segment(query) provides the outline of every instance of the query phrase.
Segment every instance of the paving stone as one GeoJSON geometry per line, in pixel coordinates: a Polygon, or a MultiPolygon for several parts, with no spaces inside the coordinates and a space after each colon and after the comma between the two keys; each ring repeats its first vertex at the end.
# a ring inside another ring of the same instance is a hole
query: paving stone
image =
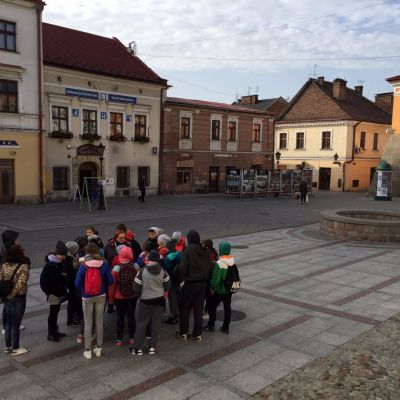
{"type": "Polygon", "coordinates": [[[233,391],[227,389],[223,387],[219,386],[215,385],[217,386],[212,386],[205,390],[191,397],[191,400],[208,400],[212,399],[225,400],[238,400],[243,399],[243,398],[233,391]]]}
{"type": "Polygon", "coordinates": [[[242,391],[251,395],[255,394],[260,390],[268,386],[276,380],[269,377],[257,375],[258,374],[247,372],[249,371],[243,371],[229,379],[224,382],[224,383],[234,387],[242,391]]]}

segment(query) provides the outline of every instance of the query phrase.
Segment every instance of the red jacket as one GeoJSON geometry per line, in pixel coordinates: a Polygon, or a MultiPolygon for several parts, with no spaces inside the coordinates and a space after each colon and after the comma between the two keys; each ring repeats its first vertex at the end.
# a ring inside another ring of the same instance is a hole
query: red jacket
{"type": "Polygon", "coordinates": [[[119,265],[116,265],[113,269],[111,273],[113,278],[113,284],[108,288],[109,302],[110,304],[114,304],[116,299],[117,300],[124,300],[134,298],[137,296],[132,296],[126,297],[121,294],[119,287],[119,265]]]}

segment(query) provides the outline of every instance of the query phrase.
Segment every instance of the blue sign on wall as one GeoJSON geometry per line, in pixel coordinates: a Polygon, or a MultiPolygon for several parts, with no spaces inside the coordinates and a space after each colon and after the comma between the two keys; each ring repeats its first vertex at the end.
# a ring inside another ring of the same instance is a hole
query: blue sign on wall
{"type": "Polygon", "coordinates": [[[76,97],[92,99],[98,100],[99,98],[99,94],[96,92],[78,89],[68,88],[65,89],[65,94],[69,96],[76,96],[76,97]]]}
{"type": "Polygon", "coordinates": [[[126,115],[126,120],[127,122],[131,122],[132,118],[132,116],[130,115],[126,115]]]}
{"type": "Polygon", "coordinates": [[[19,147],[19,144],[14,140],[0,140],[0,147],[19,147]]]}
{"type": "Polygon", "coordinates": [[[104,120],[107,119],[107,112],[100,112],[100,118],[104,120]]]}
{"type": "Polygon", "coordinates": [[[108,101],[118,102],[121,103],[125,103],[136,104],[136,97],[127,96],[121,95],[112,94],[108,94],[108,101]]]}
{"type": "Polygon", "coordinates": [[[72,109],[72,116],[75,117],[79,117],[79,109],[72,109]]]}

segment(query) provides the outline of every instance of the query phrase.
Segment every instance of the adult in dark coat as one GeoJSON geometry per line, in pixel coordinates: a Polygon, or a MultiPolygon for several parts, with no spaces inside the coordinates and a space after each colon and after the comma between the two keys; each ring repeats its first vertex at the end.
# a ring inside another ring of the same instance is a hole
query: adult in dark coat
{"type": "Polygon", "coordinates": [[[305,203],[306,201],[307,196],[308,192],[308,188],[307,183],[306,181],[302,180],[299,187],[300,191],[300,195],[301,203],[305,203]]]}
{"type": "Polygon", "coordinates": [[[180,330],[178,336],[181,340],[186,340],[188,337],[190,312],[193,308],[194,318],[194,325],[191,337],[197,341],[201,341],[203,312],[206,288],[208,280],[213,264],[208,250],[201,245],[200,236],[197,231],[190,231],[187,235],[188,245],[182,254],[178,270],[184,281],[181,293],[179,308],[180,312],[180,330]]]}
{"type": "Polygon", "coordinates": [[[138,185],[139,189],[141,193],[141,196],[138,197],[138,200],[144,202],[145,202],[144,197],[145,199],[146,191],[146,178],[144,175],[140,177],[138,185]]]}

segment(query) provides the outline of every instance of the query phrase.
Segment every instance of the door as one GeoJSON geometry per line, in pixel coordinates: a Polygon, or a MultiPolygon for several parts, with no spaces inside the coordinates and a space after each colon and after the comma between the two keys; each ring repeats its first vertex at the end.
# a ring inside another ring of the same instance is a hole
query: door
{"type": "Polygon", "coordinates": [[[376,167],[372,167],[370,170],[370,183],[372,183],[376,170],[376,167]]]}
{"type": "Polygon", "coordinates": [[[192,168],[177,168],[176,193],[191,193],[192,191],[192,168]]]}
{"type": "Polygon", "coordinates": [[[209,191],[212,192],[218,192],[219,186],[219,167],[209,167],[209,191]]]}
{"type": "MultiPolygon", "coordinates": [[[[85,162],[80,165],[79,170],[79,187],[82,194],[84,193],[83,191],[85,178],[91,178],[98,177],[97,166],[94,162],[85,162]]],[[[87,179],[88,190],[91,198],[94,195],[96,191],[97,183],[95,179],[87,179]]],[[[85,195],[86,197],[86,192],[85,195]]]]}
{"type": "Polygon", "coordinates": [[[14,160],[0,160],[0,204],[10,204],[14,203],[15,196],[14,173],[14,160]]]}
{"type": "Polygon", "coordinates": [[[331,168],[320,168],[319,171],[319,189],[322,190],[330,190],[331,172],[331,168]]]}

